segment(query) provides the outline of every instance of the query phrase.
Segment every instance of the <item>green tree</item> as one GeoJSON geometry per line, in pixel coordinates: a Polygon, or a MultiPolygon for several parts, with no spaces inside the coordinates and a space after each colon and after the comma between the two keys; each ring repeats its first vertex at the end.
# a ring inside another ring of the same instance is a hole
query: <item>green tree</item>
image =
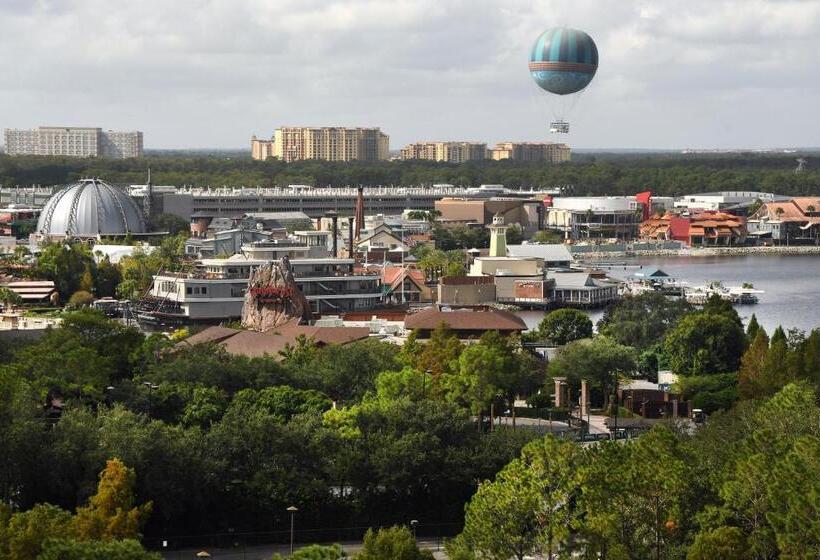
{"type": "Polygon", "coordinates": [[[120,270],[116,265],[112,264],[107,256],[101,260],[97,266],[96,283],[96,294],[100,297],[115,297],[117,293],[117,288],[122,279],[120,270]]]}
{"type": "Polygon", "coordinates": [[[174,214],[161,213],[151,217],[151,222],[152,230],[168,232],[170,235],[175,236],[181,233],[186,234],[190,234],[190,225],[188,221],[174,214]]]}
{"type": "Polygon", "coordinates": [[[61,298],[65,300],[80,288],[84,274],[87,270],[93,276],[94,262],[88,246],[81,242],[67,243],[47,243],[43,245],[37,259],[35,275],[54,281],[61,298]]]}
{"type": "Polygon", "coordinates": [[[775,532],[775,538],[782,558],[805,558],[820,557],[820,518],[817,514],[820,509],[820,438],[807,435],[797,439],[790,452],[775,465],[777,475],[772,479],[767,491],[770,510],[765,516],[775,532]]]}
{"type": "Polygon", "coordinates": [[[356,560],[431,560],[434,556],[428,551],[420,551],[409,529],[404,526],[394,526],[389,528],[382,528],[375,532],[370,528],[365,535],[362,551],[355,556],[356,560]]]}
{"type": "Polygon", "coordinates": [[[85,541],[62,539],[48,541],[41,552],[35,560],[161,560],[161,555],[157,553],[151,553],[145,550],[137,540],[131,539],[111,541],[85,541]]]}
{"type": "Polygon", "coordinates": [[[425,373],[410,367],[406,367],[399,371],[393,371],[383,372],[378,375],[376,379],[376,391],[379,398],[395,400],[403,398],[408,398],[413,401],[417,401],[428,397],[433,391],[433,387],[431,387],[432,379],[425,373]]]}
{"type": "Polygon", "coordinates": [[[561,244],[563,240],[560,234],[556,232],[549,230],[538,230],[532,237],[532,241],[539,244],[561,244]]]}
{"type": "Polygon", "coordinates": [[[679,375],[704,375],[737,371],[745,348],[745,334],[739,324],[725,314],[700,312],[683,318],[667,335],[664,342],[664,347],[671,369],[679,375]]]}
{"type": "Polygon", "coordinates": [[[635,354],[633,349],[622,345],[607,337],[600,335],[592,339],[579,340],[568,344],[558,351],[558,355],[548,364],[548,373],[551,377],[562,376],[568,377],[574,386],[578,386],[581,379],[587,379],[593,388],[597,389],[603,397],[604,405],[608,404],[609,396],[613,393],[616,381],[621,378],[631,375],[637,367],[635,354]]]}
{"type": "Polygon", "coordinates": [[[458,371],[458,360],[465,347],[443,321],[433,330],[427,343],[423,345],[412,365],[422,371],[429,371],[434,377],[446,373],[451,374],[458,371]]]}
{"type": "Polygon", "coordinates": [[[668,427],[656,427],[629,446],[609,441],[588,450],[587,466],[582,469],[582,493],[580,503],[584,513],[579,530],[589,543],[588,553],[597,553],[607,557],[636,559],[653,558],[673,558],[684,543],[693,512],[689,508],[697,491],[686,449],[668,427]]]}
{"type": "Polygon", "coordinates": [[[769,339],[765,332],[766,331],[759,327],[753,331],[756,333],[749,346],[742,356],[738,376],[738,391],[740,396],[745,399],[757,398],[765,394],[764,386],[763,371],[764,364],[769,351],[769,339]]]}
{"type": "MultiPolygon", "coordinates": [[[[348,557],[339,544],[335,544],[330,546],[316,545],[311,545],[304,547],[295,550],[293,555],[288,557],[294,560],[341,560],[348,557]]],[[[272,558],[272,560],[283,560],[286,558],[277,553],[272,558]]]]}
{"type": "Polygon", "coordinates": [[[671,299],[657,292],[650,292],[634,296],[622,298],[619,302],[607,309],[598,324],[598,331],[623,345],[632,346],[641,350],[648,349],[662,341],[668,331],[678,324],[681,319],[693,311],[692,306],[682,299],[671,299]]]}
{"type": "Polygon", "coordinates": [[[223,415],[228,406],[228,400],[224,392],[218,388],[214,387],[195,387],[193,390],[191,401],[186,404],[181,421],[182,424],[188,426],[197,426],[206,429],[219,420],[223,415]]]}
{"type": "Polygon", "coordinates": [[[68,303],[71,307],[76,309],[90,306],[94,301],[94,296],[89,291],[79,290],[74,292],[69,299],[68,303]]]}
{"type": "Polygon", "coordinates": [[[552,311],[543,318],[538,327],[537,332],[540,339],[546,339],[551,341],[557,345],[563,345],[576,340],[592,337],[593,325],[587,314],[580,310],[568,308],[552,311]]]}
{"type": "Polygon", "coordinates": [[[761,327],[758,322],[755,314],[753,313],[751,317],[747,326],[746,331],[747,337],[750,343],[755,340],[757,334],[761,327]]]}
{"type": "Polygon", "coordinates": [[[713,560],[717,559],[726,560],[746,560],[750,557],[744,534],[738,527],[724,526],[716,529],[698,533],[688,551],[686,560],[713,560]]]}
{"type": "Polygon", "coordinates": [[[522,560],[535,550],[541,539],[541,532],[538,521],[539,497],[537,486],[536,475],[520,461],[514,460],[498,474],[495,481],[481,484],[466,509],[464,530],[462,537],[469,547],[481,557],[490,560],[506,560],[511,557],[522,560]]]}
{"type": "Polygon", "coordinates": [[[8,288],[4,287],[0,287],[0,302],[6,307],[12,307],[21,305],[23,303],[23,299],[15,292],[8,288]]]}
{"type": "Polygon", "coordinates": [[[580,469],[583,453],[574,443],[563,441],[548,436],[529,443],[522,451],[520,459],[516,459],[498,474],[495,481],[482,484],[466,509],[465,527],[461,537],[463,543],[483,557],[505,559],[513,556],[520,558],[536,549],[546,551],[550,559],[557,550],[566,548],[566,542],[578,514],[575,504],[580,491],[580,469]]]}
{"type": "Polygon", "coordinates": [[[283,422],[288,422],[294,415],[307,413],[319,414],[330,409],[332,404],[326,395],[314,390],[301,390],[285,385],[280,386],[268,387],[259,390],[251,389],[244,389],[235,394],[228,408],[228,413],[237,415],[238,417],[249,416],[255,411],[261,411],[278,419],[283,422]]]}
{"type": "Polygon", "coordinates": [[[84,291],[89,293],[93,293],[94,288],[95,284],[93,276],[91,271],[91,267],[89,263],[86,263],[85,266],[84,271],[80,280],[79,289],[80,291],[84,291]]]}
{"type": "MultiPolygon", "coordinates": [[[[45,543],[48,539],[62,537],[70,531],[71,513],[51,504],[38,504],[28,511],[15,513],[5,520],[5,523],[0,523],[0,557],[10,560],[29,560],[37,558],[45,543]]],[[[0,522],[4,521],[0,515],[0,522]]]]}

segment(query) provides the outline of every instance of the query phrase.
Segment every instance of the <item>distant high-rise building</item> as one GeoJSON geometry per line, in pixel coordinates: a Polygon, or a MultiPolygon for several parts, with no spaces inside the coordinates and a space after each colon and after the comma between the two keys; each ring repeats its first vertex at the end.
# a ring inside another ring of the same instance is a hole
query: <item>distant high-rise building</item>
{"type": "Polygon", "coordinates": [[[490,155],[493,160],[502,160],[509,159],[523,161],[543,161],[551,163],[558,163],[570,160],[571,154],[570,148],[567,144],[559,143],[541,143],[519,142],[503,142],[498,144],[490,150],[490,155]]]}
{"type": "Polygon", "coordinates": [[[400,158],[406,160],[417,159],[450,162],[451,163],[459,163],[467,161],[480,160],[486,159],[487,153],[487,147],[485,143],[462,142],[419,142],[405,146],[400,153],[400,158]]]}
{"type": "Polygon", "coordinates": [[[252,158],[262,160],[272,157],[288,162],[310,159],[316,159],[330,161],[376,161],[389,159],[389,137],[378,128],[306,127],[283,127],[275,130],[272,140],[264,140],[253,137],[251,143],[252,158]]]}
{"type": "Polygon", "coordinates": [[[104,131],[100,128],[84,127],[40,127],[36,129],[5,129],[5,152],[10,155],[33,155],[89,157],[134,158],[143,157],[143,133],[138,131],[125,132],[117,131],[104,131]]]}

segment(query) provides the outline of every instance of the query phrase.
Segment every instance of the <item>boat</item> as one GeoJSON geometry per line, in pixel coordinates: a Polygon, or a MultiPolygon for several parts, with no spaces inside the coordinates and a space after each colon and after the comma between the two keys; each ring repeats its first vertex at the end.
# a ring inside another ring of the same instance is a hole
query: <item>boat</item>
{"type": "Polygon", "coordinates": [[[725,301],[728,301],[734,304],[756,304],[759,300],[758,295],[766,292],[756,289],[749,285],[737,286],[724,286],[719,282],[713,282],[703,286],[695,286],[684,289],[684,298],[690,303],[698,305],[704,305],[712,296],[716,295],[725,301]]]}

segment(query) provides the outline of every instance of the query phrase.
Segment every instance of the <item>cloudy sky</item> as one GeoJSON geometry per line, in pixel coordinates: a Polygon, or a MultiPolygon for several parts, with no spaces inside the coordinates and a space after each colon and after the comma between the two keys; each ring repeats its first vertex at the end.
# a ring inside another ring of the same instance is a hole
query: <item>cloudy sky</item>
{"type": "Polygon", "coordinates": [[[598,44],[601,65],[593,82],[570,109],[572,146],[591,148],[679,148],[820,146],[820,0],[72,0],[0,0],[0,128],[46,125],[81,125],[144,130],[146,148],[244,148],[252,134],[269,137],[278,125],[379,126],[390,135],[392,150],[415,140],[539,140],[548,138],[547,123],[558,110],[554,99],[537,89],[526,70],[530,46],[539,33],[552,25],[585,29],[598,44]]]}

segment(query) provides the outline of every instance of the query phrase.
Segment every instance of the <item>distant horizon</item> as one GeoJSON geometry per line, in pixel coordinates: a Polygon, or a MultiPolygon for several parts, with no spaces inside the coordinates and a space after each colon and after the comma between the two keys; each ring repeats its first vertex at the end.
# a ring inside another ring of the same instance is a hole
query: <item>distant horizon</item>
{"type": "Polygon", "coordinates": [[[570,145],[577,151],[720,149],[754,150],[817,144],[820,86],[814,54],[820,50],[820,2],[787,0],[693,0],[662,3],[628,0],[601,6],[600,0],[543,0],[499,4],[493,0],[376,2],[369,0],[318,0],[306,3],[209,1],[119,3],[101,10],[97,0],[75,0],[71,2],[0,2],[0,30],[5,40],[0,60],[9,71],[0,88],[0,128],[26,128],[38,123],[78,122],[102,123],[107,130],[142,130],[151,149],[245,149],[252,135],[267,137],[282,124],[377,125],[389,135],[394,148],[422,139],[494,138],[534,141],[549,141],[550,122],[563,117],[571,124],[570,145]],[[546,93],[532,80],[528,64],[534,41],[546,28],[569,26],[587,32],[597,46],[599,59],[594,79],[581,94],[562,96],[546,93]]]}
{"type": "MultiPolygon", "coordinates": [[[[719,148],[690,146],[684,147],[659,147],[655,148],[641,147],[581,147],[577,148],[569,144],[573,153],[674,153],[685,155],[685,151],[690,150],[696,151],[691,155],[715,153],[765,153],[786,155],[811,152],[820,152],[820,146],[781,146],[760,148],[744,147],[723,147],[719,148]]],[[[144,152],[170,152],[174,151],[207,153],[212,152],[245,152],[250,156],[250,147],[152,147],[144,146],[144,152]]],[[[474,140],[421,140],[417,142],[481,142],[474,140]]],[[[497,142],[539,142],[536,140],[503,140],[497,142]]],[[[395,148],[391,145],[390,150],[391,154],[399,152],[401,148],[395,148]]],[[[5,155],[5,145],[0,142],[0,153],[5,155]]],[[[558,140],[543,140],[543,142],[568,143],[558,140]]],[[[496,144],[487,142],[488,148],[496,144]]],[[[67,156],[52,156],[56,157],[69,157],[67,156]]]]}

